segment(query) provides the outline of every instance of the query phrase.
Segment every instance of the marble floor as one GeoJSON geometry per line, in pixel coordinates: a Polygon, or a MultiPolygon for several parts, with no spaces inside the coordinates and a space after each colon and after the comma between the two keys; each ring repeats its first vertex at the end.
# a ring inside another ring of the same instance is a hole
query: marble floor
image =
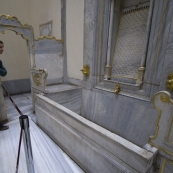
{"type": "MultiPolygon", "coordinates": [[[[24,115],[29,115],[30,129],[31,141],[32,145],[33,157],[34,161],[35,173],[84,173],[84,171],[55,143],[35,124],[36,119],[33,113],[32,108],[31,93],[13,96],[12,98],[16,104],[20,109],[24,115]]],[[[8,124],[10,129],[5,131],[0,131],[0,173],[10,173],[15,172],[15,169],[17,158],[18,145],[20,132],[19,117],[20,116],[8,98],[5,98],[7,112],[9,120],[8,124]]],[[[27,173],[26,163],[24,149],[22,144],[19,165],[19,169],[18,173],[27,173]]]]}

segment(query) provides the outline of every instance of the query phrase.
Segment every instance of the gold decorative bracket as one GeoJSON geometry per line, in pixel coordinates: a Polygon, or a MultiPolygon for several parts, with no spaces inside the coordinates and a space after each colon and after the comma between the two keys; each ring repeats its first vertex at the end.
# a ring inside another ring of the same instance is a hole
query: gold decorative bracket
{"type": "Polygon", "coordinates": [[[118,94],[120,91],[120,86],[121,85],[117,84],[115,89],[114,92],[116,94],[118,94]]]}
{"type": "Polygon", "coordinates": [[[82,71],[82,72],[85,76],[89,76],[90,72],[90,69],[88,65],[85,65],[81,71],[82,71]]]}
{"type": "Polygon", "coordinates": [[[166,88],[170,90],[171,91],[173,91],[173,74],[171,72],[168,76],[168,79],[166,83],[166,88]]]}

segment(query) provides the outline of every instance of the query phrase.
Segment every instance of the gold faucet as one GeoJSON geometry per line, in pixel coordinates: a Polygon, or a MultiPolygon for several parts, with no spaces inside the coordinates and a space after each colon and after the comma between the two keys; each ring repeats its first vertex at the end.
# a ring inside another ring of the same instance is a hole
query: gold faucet
{"type": "Polygon", "coordinates": [[[82,72],[85,76],[89,76],[90,73],[90,69],[88,65],[85,65],[82,70],[79,71],[83,71],[82,72]]]}
{"type": "Polygon", "coordinates": [[[169,90],[173,91],[173,74],[171,72],[168,76],[167,85],[166,83],[166,88],[171,89],[169,90]]]}
{"type": "Polygon", "coordinates": [[[118,94],[120,91],[120,86],[121,85],[117,84],[115,89],[114,92],[116,94],[118,94]]]}

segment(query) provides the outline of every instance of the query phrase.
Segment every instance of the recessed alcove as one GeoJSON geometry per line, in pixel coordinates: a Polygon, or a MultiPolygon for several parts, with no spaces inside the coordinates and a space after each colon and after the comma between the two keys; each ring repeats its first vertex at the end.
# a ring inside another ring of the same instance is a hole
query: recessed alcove
{"type": "Polygon", "coordinates": [[[108,45],[111,41],[111,47],[108,46],[107,55],[107,64],[111,67],[110,72],[111,74],[109,79],[115,81],[134,84],[138,83],[142,83],[142,79],[139,75],[139,68],[145,67],[145,63],[146,55],[148,44],[147,40],[148,40],[150,28],[150,22],[151,18],[149,13],[151,13],[150,5],[150,1],[148,0],[141,1],[137,0],[136,1],[132,0],[126,0],[122,1],[116,1],[110,4],[110,11],[113,10],[113,16],[110,12],[109,29],[109,36],[108,45]],[[112,27],[112,33],[110,33],[110,27],[112,27]],[[110,50],[110,56],[109,52],[110,50]]]}
{"type": "Polygon", "coordinates": [[[97,72],[95,70],[96,77],[95,84],[95,88],[108,91],[113,93],[117,85],[120,85],[120,95],[127,95],[131,97],[137,97],[145,100],[149,100],[148,96],[150,93],[145,88],[145,74],[148,73],[147,68],[146,60],[151,58],[148,50],[150,49],[152,44],[149,40],[154,36],[151,34],[152,23],[154,15],[154,10],[156,7],[156,1],[150,0],[126,0],[122,1],[118,0],[112,0],[105,2],[105,7],[102,7],[100,1],[99,12],[99,16],[97,20],[97,24],[102,27],[97,29],[98,35],[98,43],[102,42],[102,45],[96,47],[98,59],[95,60],[95,65],[97,72]],[[102,12],[104,8],[104,13],[102,12]]]}

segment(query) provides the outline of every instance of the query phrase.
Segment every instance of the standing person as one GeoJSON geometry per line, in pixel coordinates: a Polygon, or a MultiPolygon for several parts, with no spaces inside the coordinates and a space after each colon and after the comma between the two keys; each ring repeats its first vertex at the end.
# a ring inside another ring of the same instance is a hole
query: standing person
{"type": "MultiPolygon", "coordinates": [[[[4,77],[5,75],[6,77],[7,72],[5,67],[4,67],[2,62],[0,59],[0,76],[4,77]]],[[[4,44],[0,39],[0,54],[2,54],[4,50],[4,44]]],[[[0,121],[0,130],[7,130],[9,127],[8,126],[4,126],[0,121]]]]}

